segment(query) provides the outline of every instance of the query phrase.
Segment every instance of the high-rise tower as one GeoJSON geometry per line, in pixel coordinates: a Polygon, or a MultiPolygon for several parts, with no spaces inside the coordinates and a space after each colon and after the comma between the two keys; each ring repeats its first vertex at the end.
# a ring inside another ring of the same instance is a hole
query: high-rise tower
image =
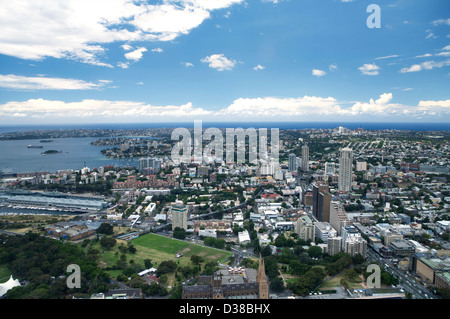
{"type": "Polygon", "coordinates": [[[339,191],[347,192],[351,191],[352,177],[353,152],[351,148],[342,148],[340,154],[339,165],[338,188],[339,191]]]}
{"type": "Polygon", "coordinates": [[[305,144],[302,148],[302,155],[301,170],[304,172],[308,172],[309,170],[309,147],[306,145],[305,144]]]}

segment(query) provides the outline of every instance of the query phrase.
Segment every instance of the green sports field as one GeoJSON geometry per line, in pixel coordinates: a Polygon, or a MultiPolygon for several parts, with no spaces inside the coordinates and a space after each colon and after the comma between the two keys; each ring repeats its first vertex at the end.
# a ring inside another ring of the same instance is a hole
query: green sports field
{"type": "MultiPolygon", "coordinates": [[[[203,264],[212,261],[219,262],[224,260],[233,253],[225,251],[186,242],[150,233],[134,239],[130,242],[136,247],[137,251],[135,254],[127,254],[127,260],[133,259],[135,263],[141,264],[143,267],[145,259],[150,259],[154,265],[163,261],[172,260],[177,262],[181,267],[191,263],[190,258],[194,255],[201,256],[204,260],[203,264]],[[179,253],[184,255],[179,258],[175,257],[179,253]]],[[[114,248],[110,251],[105,251],[102,258],[105,263],[110,266],[116,263],[118,258],[115,254],[116,248],[114,248]]]]}

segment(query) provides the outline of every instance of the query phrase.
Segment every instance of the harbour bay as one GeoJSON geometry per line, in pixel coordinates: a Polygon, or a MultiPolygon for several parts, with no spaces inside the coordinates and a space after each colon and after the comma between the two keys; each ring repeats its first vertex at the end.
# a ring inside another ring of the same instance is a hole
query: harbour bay
{"type": "Polygon", "coordinates": [[[137,166],[137,159],[130,158],[124,159],[114,159],[108,158],[101,153],[101,150],[108,147],[89,145],[95,138],[61,138],[55,139],[50,143],[39,143],[39,140],[6,140],[0,141],[0,171],[6,173],[25,173],[43,171],[55,172],[59,170],[73,169],[74,170],[83,168],[85,164],[91,168],[97,168],[101,166],[114,165],[122,167],[127,166],[137,166]],[[59,153],[49,154],[40,154],[49,150],[55,150],[59,153]],[[28,148],[28,145],[39,146],[44,146],[41,148],[28,148]]]}

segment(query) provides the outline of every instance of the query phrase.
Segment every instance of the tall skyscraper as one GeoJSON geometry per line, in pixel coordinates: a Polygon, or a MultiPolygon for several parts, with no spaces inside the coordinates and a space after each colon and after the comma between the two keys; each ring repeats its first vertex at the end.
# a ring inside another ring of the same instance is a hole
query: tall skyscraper
{"type": "Polygon", "coordinates": [[[292,153],[290,154],[289,155],[289,163],[288,170],[292,172],[294,171],[298,171],[297,170],[296,155],[292,153]]]}
{"type": "Polygon", "coordinates": [[[302,157],[301,168],[303,172],[308,172],[309,170],[309,147],[306,145],[305,144],[302,148],[302,157]]]}
{"type": "Polygon", "coordinates": [[[319,221],[324,222],[329,222],[330,218],[330,205],[332,197],[329,192],[329,188],[328,184],[325,183],[321,184],[314,184],[313,187],[313,214],[315,218],[319,221]]]}
{"type": "Polygon", "coordinates": [[[347,192],[351,191],[352,177],[353,152],[351,148],[342,148],[340,154],[339,165],[338,188],[339,191],[347,192]]]}

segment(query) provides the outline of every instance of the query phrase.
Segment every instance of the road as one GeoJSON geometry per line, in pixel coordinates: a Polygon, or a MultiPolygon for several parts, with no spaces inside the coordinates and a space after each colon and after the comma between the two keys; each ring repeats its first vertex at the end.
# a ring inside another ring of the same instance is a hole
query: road
{"type": "Polygon", "coordinates": [[[384,266],[384,267],[388,273],[397,277],[400,281],[401,286],[403,287],[405,291],[411,293],[415,298],[422,299],[435,299],[435,298],[428,289],[427,289],[419,282],[410,275],[402,271],[388,259],[382,257],[371,248],[368,248],[368,256],[373,260],[384,266]]]}

